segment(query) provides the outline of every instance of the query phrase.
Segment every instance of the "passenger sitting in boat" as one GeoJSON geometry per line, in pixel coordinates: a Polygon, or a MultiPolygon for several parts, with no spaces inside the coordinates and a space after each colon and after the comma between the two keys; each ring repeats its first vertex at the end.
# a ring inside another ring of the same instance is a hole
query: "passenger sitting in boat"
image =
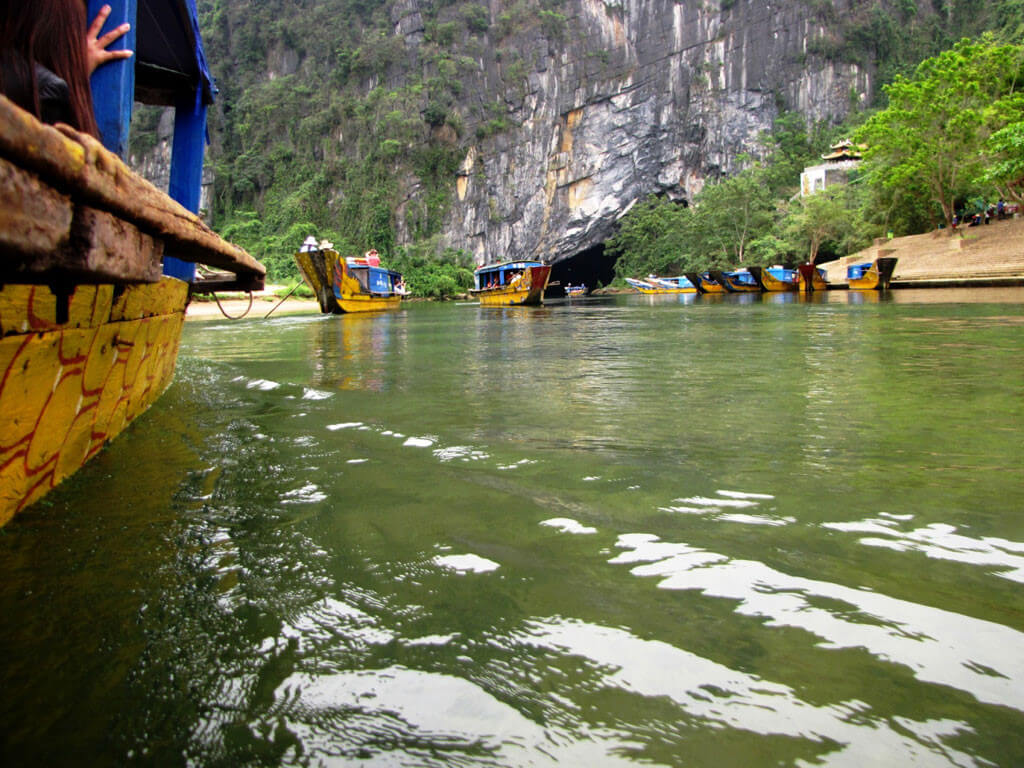
{"type": "Polygon", "coordinates": [[[0,91],[19,106],[46,123],[64,122],[80,131],[99,137],[99,130],[94,116],[89,76],[98,67],[106,62],[133,56],[131,50],[108,50],[109,46],[119,39],[131,28],[125,23],[100,37],[99,33],[111,10],[109,6],[104,6],[90,26],[86,28],[85,4],[80,0],[33,0],[33,2],[5,2],[0,20],[0,91]]]}
{"type": "Polygon", "coordinates": [[[307,237],[300,248],[300,252],[314,252],[318,250],[317,241],[315,237],[311,235],[312,236],[307,237]]]}

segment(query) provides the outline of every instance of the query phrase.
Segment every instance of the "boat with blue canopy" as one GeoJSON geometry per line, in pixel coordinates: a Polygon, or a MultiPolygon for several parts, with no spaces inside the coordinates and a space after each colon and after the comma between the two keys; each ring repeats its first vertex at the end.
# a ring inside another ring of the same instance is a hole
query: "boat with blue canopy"
{"type": "Polygon", "coordinates": [[[510,261],[484,265],[474,270],[474,288],[469,291],[470,295],[479,300],[482,306],[541,305],[550,278],[551,266],[538,261],[510,261]]]}
{"type": "Polygon", "coordinates": [[[761,290],[765,292],[794,292],[799,289],[800,281],[799,273],[793,269],[788,269],[778,266],[767,268],[752,266],[747,269],[758,284],[761,290]]]}
{"type": "Polygon", "coordinates": [[[896,257],[879,257],[873,262],[866,262],[850,265],[847,269],[847,279],[849,290],[884,290],[889,288],[891,280],[897,261],[896,257]]]}
{"type": "Polygon", "coordinates": [[[341,257],[331,243],[324,241],[317,245],[306,245],[294,256],[301,275],[317,297],[322,312],[335,314],[378,311],[397,309],[406,293],[402,276],[399,272],[381,266],[379,255],[376,250],[369,251],[362,257],[341,257]]]}
{"type": "Polygon", "coordinates": [[[734,293],[761,292],[761,288],[754,276],[749,270],[744,269],[729,272],[714,270],[709,272],[710,276],[718,283],[724,287],[727,292],[734,293]]]}

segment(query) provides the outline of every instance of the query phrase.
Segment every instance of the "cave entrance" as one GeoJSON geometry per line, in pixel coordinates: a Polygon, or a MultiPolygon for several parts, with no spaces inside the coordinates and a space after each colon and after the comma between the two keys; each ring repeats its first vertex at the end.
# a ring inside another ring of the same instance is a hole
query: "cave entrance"
{"type": "Polygon", "coordinates": [[[603,244],[598,244],[552,264],[550,283],[558,285],[550,285],[544,295],[548,298],[565,297],[565,287],[570,284],[575,285],[583,284],[591,291],[601,286],[607,286],[615,277],[614,267],[616,258],[607,254],[603,244]]]}

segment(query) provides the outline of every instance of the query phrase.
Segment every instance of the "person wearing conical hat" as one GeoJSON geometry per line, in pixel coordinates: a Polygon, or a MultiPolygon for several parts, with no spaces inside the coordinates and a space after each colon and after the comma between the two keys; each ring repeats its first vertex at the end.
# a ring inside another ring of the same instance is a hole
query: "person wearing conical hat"
{"type": "Polygon", "coordinates": [[[300,252],[312,252],[318,249],[317,245],[317,241],[314,236],[310,235],[305,240],[300,248],[300,252]]]}
{"type": "Polygon", "coordinates": [[[322,239],[319,244],[319,250],[330,250],[334,247],[333,243],[326,239],[322,239]]]}

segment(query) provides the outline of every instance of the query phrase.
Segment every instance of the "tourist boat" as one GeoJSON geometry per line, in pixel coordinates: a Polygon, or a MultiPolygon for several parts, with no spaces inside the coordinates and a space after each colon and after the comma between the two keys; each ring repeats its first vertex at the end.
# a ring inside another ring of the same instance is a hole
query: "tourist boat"
{"type": "Polygon", "coordinates": [[[581,297],[586,295],[587,291],[587,285],[582,285],[574,286],[570,284],[565,287],[565,293],[568,298],[581,297]]]}
{"type": "Polygon", "coordinates": [[[684,274],[694,287],[698,293],[707,294],[723,294],[727,292],[725,288],[707,273],[688,272],[684,274]]]}
{"type": "Polygon", "coordinates": [[[824,291],[828,290],[828,285],[825,270],[808,263],[798,265],[798,270],[800,277],[800,289],[805,292],[824,291]]]}
{"type": "Polygon", "coordinates": [[[252,290],[263,288],[265,269],[247,253],[221,239],[197,217],[207,110],[215,91],[205,65],[193,3],[150,0],[145,14],[126,19],[124,3],[110,15],[107,29],[128,21],[133,30],[121,44],[136,50],[132,58],[103,65],[92,77],[94,107],[103,142],[65,126],[48,126],[0,95],[0,107],[0,349],[0,525],[43,496],[97,454],[166,390],[173,378],[187,302],[191,294],[213,289],[252,290]],[[133,99],[177,107],[171,167],[172,199],[130,170],[116,153],[125,149],[133,99]],[[197,262],[225,270],[216,280],[190,284],[197,262]]]}
{"type": "Polygon", "coordinates": [[[650,275],[645,279],[626,278],[626,282],[638,292],[651,295],[662,294],[673,294],[696,293],[696,289],[690,280],[685,276],[661,278],[654,275],[650,275]]]}
{"type": "Polygon", "coordinates": [[[710,276],[730,293],[760,292],[762,289],[751,273],[747,269],[728,272],[714,270],[709,272],[710,276]]]}
{"type": "Polygon", "coordinates": [[[753,266],[747,269],[763,292],[780,292],[797,291],[801,282],[798,271],[777,267],[765,268],[753,266]]]}
{"type": "Polygon", "coordinates": [[[391,310],[398,308],[405,293],[401,273],[380,266],[379,256],[375,250],[370,251],[362,257],[341,257],[331,244],[324,242],[319,246],[298,252],[294,256],[301,275],[317,297],[322,312],[334,314],[391,310]]]}
{"type": "Polygon", "coordinates": [[[551,267],[539,261],[514,261],[481,266],[474,271],[474,287],[469,294],[478,299],[483,306],[539,305],[543,303],[543,295],[550,279],[551,267]]]}
{"type": "Polygon", "coordinates": [[[847,268],[847,280],[850,290],[885,290],[889,288],[892,275],[898,259],[894,257],[879,257],[873,262],[866,262],[852,265],[847,268]]]}

